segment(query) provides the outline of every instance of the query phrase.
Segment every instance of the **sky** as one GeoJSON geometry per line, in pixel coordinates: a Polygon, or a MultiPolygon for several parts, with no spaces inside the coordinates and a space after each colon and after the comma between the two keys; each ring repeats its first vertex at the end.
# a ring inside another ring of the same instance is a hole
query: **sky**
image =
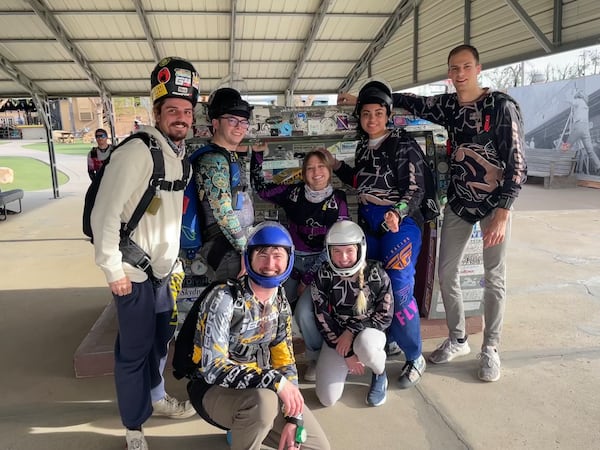
{"type": "Polygon", "coordinates": [[[579,56],[581,54],[585,51],[600,51],[600,45],[596,45],[575,50],[552,55],[540,58],[532,59],[525,62],[527,69],[536,69],[541,70],[549,64],[557,66],[575,62],[579,56]]]}
{"type": "MultiPolygon", "coordinates": [[[[538,71],[543,72],[545,68],[549,65],[564,67],[568,64],[572,64],[576,62],[579,56],[585,51],[600,51],[600,45],[596,45],[566,52],[559,53],[543,57],[527,60],[525,62],[525,73],[538,71]]],[[[413,93],[419,95],[433,95],[445,92],[446,87],[445,80],[440,80],[440,82],[411,88],[403,91],[413,93]]],[[[490,86],[489,80],[486,79],[485,61],[483,65],[484,70],[482,71],[481,80],[482,85],[490,86]]],[[[491,71],[501,69],[506,65],[489,70],[491,71]]]]}

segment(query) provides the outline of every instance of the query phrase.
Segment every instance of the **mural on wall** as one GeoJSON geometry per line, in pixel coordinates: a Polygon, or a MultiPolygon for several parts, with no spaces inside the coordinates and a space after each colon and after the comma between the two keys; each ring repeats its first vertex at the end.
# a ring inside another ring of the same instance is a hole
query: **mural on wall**
{"type": "Polygon", "coordinates": [[[581,78],[512,88],[508,91],[519,103],[523,114],[525,129],[525,140],[527,148],[544,149],[551,151],[574,151],[577,159],[576,171],[578,178],[600,181],[600,74],[581,78]]]}

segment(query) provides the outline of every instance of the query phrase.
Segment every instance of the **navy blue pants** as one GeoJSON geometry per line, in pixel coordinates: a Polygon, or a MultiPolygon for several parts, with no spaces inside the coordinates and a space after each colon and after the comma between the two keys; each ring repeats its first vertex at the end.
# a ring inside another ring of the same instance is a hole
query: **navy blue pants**
{"type": "Polygon", "coordinates": [[[156,313],[156,303],[160,296],[169,295],[169,290],[166,282],[159,286],[151,281],[147,280],[141,283],[132,283],[132,293],[125,296],[114,296],[118,320],[118,333],[115,345],[115,368],[114,372],[118,404],[123,426],[132,429],[140,427],[152,414],[151,390],[159,386],[164,387],[164,380],[162,374],[166,360],[169,342],[173,336],[176,326],[176,320],[172,320],[173,310],[156,313]]]}
{"type": "MultiPolygon", "coordinates": [[[[413,219],[408,217],[403,220],[397,233],[387,232],[382,235],[376,235],[365,232],[367,239],[367,258],[381,261],[392,283],[394,298],[394,315],[391,325],[387,331],[388,342],[395,341],[404,353],[407,361],[416,360],[421,354],[422,346],[419,311],[414,292],[416,265],[422,241],[421,230],[413,219]]],[[[366,205],[359,208],[359,214],[369,225],[372,230],[378,230],[386,211],[390,210],[389,206],[366,205]]]]}

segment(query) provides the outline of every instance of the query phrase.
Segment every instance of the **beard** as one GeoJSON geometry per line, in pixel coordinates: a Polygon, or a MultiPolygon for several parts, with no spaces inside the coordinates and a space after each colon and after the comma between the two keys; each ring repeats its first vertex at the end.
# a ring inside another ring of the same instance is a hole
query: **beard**
{"type": "Polygon", "coordinates": [[[187,123],[181,122],[173,122],[175,123],[168,124],[165,131],[167,136],[174,142],[179,142],[185,139],[189,131],[190,127],[187,123]],[[182,125],[186,128],[174,128],[178,125],[182,125]]]}

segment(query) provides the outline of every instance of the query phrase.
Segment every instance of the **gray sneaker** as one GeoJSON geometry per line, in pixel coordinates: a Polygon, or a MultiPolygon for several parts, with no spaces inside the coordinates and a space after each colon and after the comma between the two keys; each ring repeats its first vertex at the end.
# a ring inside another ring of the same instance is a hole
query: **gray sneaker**
{"type": "Polygon", "coordinates": [[[420,380],[426,368],[426,362],[424,357],[421,355],[415,360],[411,361],[407,361],[402,369],[402,371],[398,381],[400,389],[406,389],[411,387],[417,384],[420,380]]]}
{"type": "Polygon", "coordinates": [[[303,376],[303,379],[308,382],[315,382],[316,380],[316,361],[310,360],[309,360],[307,364],[307,366],[303,376]]]}
{"type": "Polygon", "coordinates": [[[148,446],[142,431],[132,430],[126,429],[126,446],[127,450],[148,450],[148,446]]]}
{"type": "Polygon", "coordinates": [[[153,416],[159,416],[168,417],[174,419],[185,419],[194,416],[196,413],[195,409],[189,401],[181,402],[165,393],[164,398],[152,404],[153,408],[153,416]]]}
{"type": "Polygon", "coordinates": [[[478,376],[480,380],[488,382],[494,382],[499,380],[501,376],[501,364],[498,352],[496,348],[492,346],[484,346],[477,357],[480,362],[480,367],[478,372],[478,376]]]}
{"type": "Polygon", "coordinates": [[[454,339],[448,338],[429,355],[429,361],[434,364],[442,364],[450,362],[457,357],[467,355],[471,352],[467,339],[463,344],[454,339]]]}

